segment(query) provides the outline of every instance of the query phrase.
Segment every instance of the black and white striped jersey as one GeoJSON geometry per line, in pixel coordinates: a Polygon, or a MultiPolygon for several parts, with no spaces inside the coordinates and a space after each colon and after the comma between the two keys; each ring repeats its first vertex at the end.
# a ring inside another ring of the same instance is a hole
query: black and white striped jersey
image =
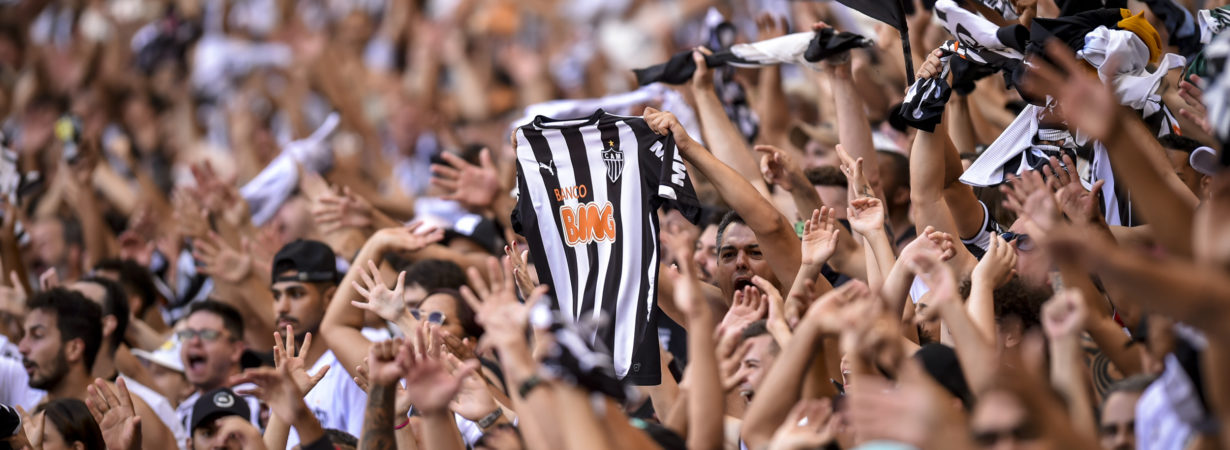
{"type": "Polygon", "coordinates": [[[515,231],[525,237],[541,283],[549,285],[557,308],[574,321],[596,321],[599,325],[588,337],[596,347],[611,352],[617,376],[641,384],[655,384],[658,377],[657,342],[646,338],[646,334],[657,336],[654,329],[659,261],[658,222],[657,210],[663,206],[674,207],[695,223],[699,214],[698,200],[672,136],[656,135],[640,117],[616,116],[599,109],[592,116],[574,119],[554,119],[541,116],[515,130],[519,198],[511,218],[515,231]]]}

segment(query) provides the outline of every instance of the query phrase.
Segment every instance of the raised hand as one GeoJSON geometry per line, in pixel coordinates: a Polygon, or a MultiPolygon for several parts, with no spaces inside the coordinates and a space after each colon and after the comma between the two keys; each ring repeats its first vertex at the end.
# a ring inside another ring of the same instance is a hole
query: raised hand
{"type": "Polygon", "coordinates": [[[1076,338],[1080,336],[1084,329],[1088,315],[1086,304],[1079,290],[1070,288],[1058,292],[1042,307],[1042,325],[1049,339],[1070,338],[1076,338]]]}
{"type": "Polygon", "coordinates": [[[472,267],[466,271],[471,285],[460,288],[462,297],[476,313],[476,321],[486,329],[480,347],[495,346],[503,349],[507,345],[524,344],[526,330],[531,309],[548,292],[549,286],[539,286],[530,291],[529,297],[524,304],[517,300],[511,258],[506,257],[502,264],[496,258],[492,257],[487,260],[490,280],[486,279],[478,270],[472,267]]]}
{"type": "Polygon", "coordinates": [[[367,358],[367,378],[372,386],[390,386],[402,378],[403,374],[402,360],[409,358],[409,348],[405,346],[401,337],[373,343],[369,350],[369,354],[367,358]]]}
{"type": "Polygon", "coordinates": [[[1203,101],[1203,88],[1201,87],[1204,83],[1201,77],[1193,74],[1189,80],[1184,80],[1179,83],[1179,96],[1188,104],[1189,108],[1181,108],[1179,112],[1182,116],[1194,122],[1208,134],[1213,134],[1213,128],[1208,118],[1207,108],[1203,101]]]}
{"type": "Polygon", "coordinates": [[[751,323],[765,317],[768,311],[770,301],[754,286],[747,286],[735,292],[731,306],[717,328],[722,329],[732,328],[736,330],[741,331],[751,323]]]}
{"type": "MultiPolygon", "coordinates": [[[[438,413],[447,411],[454,398],[460,390],[463,380],[477,369],[479,365],[477,359],[464,362],[457,370],[452,371],[437,357],[432,356],[426,345],[427,340],[424,329],[417,329],[418,339],[403,344],[396,359],[396,365],[404,375],[407,393],[414,406],[425,413],[438,413]]],[[[373,368],[373,377],[375,377],[377,368],[373,368]]]]}
{"type": "MultiPolygon", "coordinates": [[[[33,416],[26,412],[21,406],[16,406],[21,416],[22,431],[26,438],[26,442],[31,450],[42,450],[42,446],[46,420],[45,413],[41,412],[36,412],[33,416]]],[[[94,419],[98,422],[98,416],[94,419]]],[[[87,407],[90,402],[87,401],[87,407]]],[[[95,413],[91,410],[92,415],[95,413]]]]}
{"type": "Polygon", "coordinates": [[[917,68],[915,75],[917,79],[925,79],[937,77],[943,73],[944,63],[941,58],[944,56],[944,51],[937,48],[928,54],[923,64],[917,68]]]}
{"type": "MultiPolygon", "coordinates": [[[[274,336],[275,343],[273,355],[276,368],[284,368],[293,380],[298,390],[305,394],[311,391],[325,375],[331,366],[324,366],[315,374],[307,374],[308,366],[305,356],[309,353],[312,343],[312,333],[307,332],[297,354],[294,347],[294,339],[283,339],[282,334],[275,331],[274,336]]],[[[290,337],[294,336],[293,328],[288,323],[285,336],[290,337]]]]}
{"type": "Polygon", "coordinates": [[[209,214],[207,209],[200,205],[193,195],[182,190],[177,190],[173,195],[172,200],[174,208],[174,218],[177,226],[176,231],[182,238],[194,238],[205,236],[209,231],[209,214]]]}
{"type": "Polygon", "coordinates": [[[136,415],[131,396],[123,378],[118,378],[116,382],[118,393],[114,391],[101,379],[97,379],[87,387],[89,394],[86,400],[87,406],[97,422],[102,433],[107,448],[115,450],[137,450],[141,448],[141,430],[140,417],[136,415]]]}
{"type": "MultiPolygon", "coordinates": [[[[406,392],[404,387],[400,383],[396,383],[395,405],[394,410],[395,417],[406,417],[412,406],[410,399],[406,392]]],[[[365,392],[370,392],[370,384],[368,378],[368,358],[365,357],[362,365],[356,366],[355,376],[353,378],[354,382],[365,392]]]]}
{"type": "Polygon", "coordinates": [[[458,202],[468,209],[473,211],[490,209],[501,190],[498,170],[493,162],[489,149],[483,148],[479,154],[480,164],[476,166],[449,152],[440,153],[447,165],[432,164],[431,169],[432,175],[431,184],[441,188],[447,192],[441,198],[458,202]]]}
{"type": "Polygon", "coordinates": [[[883,233],[885,217],[885,212],[882,201],[875,197],[862,197],[851,200],[847,212],[847,218],[852,229],[865,237],[871,236],[875,233],[883,233]]]}
{"type": "Polygon", "coordinates": [[[307,393],[298,387],[298,382],[290,371],[287,365],[276,368],[264,367],[249,369],[240,374],[234,376],[229,380],[232,385],[250,383],[256,387],[236,390],[237,394],[254,396],[258,398],[269,407],[271,412],[289,423],[294,423],[312,414],[302,397],[307,393]]]}
{"type": "Polygon", "coordinates": [[[987,285],[993,289],[1003,285],[1015,274],[1016,270],[1017,253],[1014,247],[998,235],[994,235],[985,254],[972,271],[971,280],[975,285],[987,285]]]}
{"type": "Polygon", "coordinates": [[[672,113],[664,111],[660,111],[654,108],[646,107],[643,113],[643,118],[649,126],[651,130],[660,135],[672,134],[680,151],[688,151],[698,144],[688,135],[686,130],[672,113]]]}
{"type": "Polygon", "coordinates": [[[61,282],[59,278],[58,273],[55,268],[50,268],[41,273],[38,278],[41,291],[46,291],[54,288],[60,286],[61,282]]]}
{"type": "Polygon", "coordinates": [[[810,219],[804,223],[804,233],[802,237],[802,264],[806,265],[819,266],[825,264],[835,252],[839,233],[837,227],[833,209],[823,206],[818,210],[814,210],[810,219]]]}
{"type": "Polygon", "coordinates": [[[443,239],[444,230],[433,226],[424,226],[422,222],[418,222],[405,227],[387,228],[379,230],[372,238],[382,244],[386,249],[404,252],[414,252],[422,249],[443,239]]]}
{"type": "Polygon", "coordinates": [[[1058,224],[1060,220],[1059,209],[1054,199],[1053,184],[1049,185],[1038,171],[1028,171],[1019,177],[1010,177],[1009,182],[999,188],[1006,194],[1004,206],[1030,221],[1042,231],[1048,231],[1058,224]]]}
{"type": "Polygon", "coordinates": [[[351,192],[349,186],[343,186],[340,193],[331,190],[326,194],[316,198],[311,210],[315,222],[322,233],[331,233],[340,229],[349,228],[367,229],[373,225],[373,207],[366,199],[351,192]]]}
{"type": "MultiPolygon", "coordinates": [[[[25,317],[26,311],[26,302],[28,295],[16,271],[9,272],[9,286],[0,285],[0,313],[6,313],[14,317],[19,318],[25,317]]],[[[0,263],[0,278],[4,273],[4,268],[0,263]]]]}
{"type": "Polygon", "coordinates": [[[528,298],[530,294],[538,284],[534,276],[529,269],[528,262],[528,250],[519,251],[518,245],[515,241],[510,244],[505,246],[505,252],[512,264],[514,277],[516,281],[519,292],[523,297],[528,298]]]}
{"type": "Polygon", "coordinates": [[[911,255],[922,252],[933,252],[939,255],[942,261],[946,261],[955,256],[955,242],[951,235],[935,230],[932,226],[927,226],[919,236],[919,238],[914,240],[902,249],[899,260],[903,260],[908,259],[911,255]]]}
{"type": "Polygon", "coordinates": [[[704,57],[713,53],[705,47],[698,47],[693,49],[692,56],[696,69],[693,74],[691,82],[691,87],[696,90],[713,89],[714,82],[713,79],[713,71],[708,66],[704,57]]]}
{"type": "MultiPolygon", "coordinates": [[[[1080,130],[1096,140],[1105,141],[1113,135],[1122,108],[1110,88],[1104,85],[1100,79],[1074,58],[1073,52],[1056,39],[1046,42],[1046,54],[1057,66],[1039,58],[1034,58],[1021,89],[1039,98],[1048,94],[1057,100],[1071,128],[1080,130]]],[[[1119,58],[1109,58],[1101,68],[1108,73],[1118,73],[1119,58]]]]}
{"type": "Polygon", "coordinates": [[[768,302],[768,313],[766,321],[766,328],[780,347],[784,347],[792,336],[792,330],[786,318],[786,303],[778,289],[765,279],[759,276],[754,276],[751,282],[763,293],[765,298],[768,302]]]}
{"type": "Polygon", "coordinates": [[[870,183],[867,179],[863,167],[864,163],[863,158],[853,158],[840,143],[835,148],[841,162],[840,170],[846,175],[848,184],[848,194],[850,199],[854,199],[868,197],[876,197],[874,190],[870,183]]]}
{"type": "MultiPolygon", "coordinates": [[[[1099,223],[1104,220],[1097,202],[1097,195],[1101,190],[1106,180],[1099,180],[1093,183],[1090,190],[1085,189],[1078,176],[1070,175],[1065,172],[1059,176],[1061,186],[1055,194],[1056,200],[1063,212],[1072,222],[1080,224],[1093,223],[1099,223]],[[1066,176],[1067,183],[1062,182],[1066,176]]],[[[1076,165],[1068,155],[1063,154],[1063,164],[1071,170],[1075,170],[1076,165]]],[[[1051,162],[1053,169],[1058,163],[1051,162]]]]}
{"type": "Polygon", "coordinates": [[[386,285],[374,261],[368,260],[366,270],[359,269],[363,283],[353,282],[354,289],[368,301],[364,302],[351,301],[353,306],[373,313],[387,321],[396,321],[404,316],[406,308],[404,297],[404,286],[405,270],[399,273],[395,286],[391,289],[386,285]]]}
{"type": "Polygon", "coordinates": [[[866,284],[858,280],[853,280],[826,293],[810,305],[799,325],[808,324],[818,327],[821,332],[831,334],[840,333],[845,326],[843,311],[857,299],[866,297],[870,292],[866,284]]]}
{"type": "Polygon", "coordinates": [[[252,265],[252,258],[229,246],[217,233],[211,231],[193,242],[193,258],[202,264],[199,268],[200,272],[225,282],[234,284],[244,280],[251,273],[252,265]]]}
{"type": "Polygon", "coordinates": [[[754,150],[761,153],[760,168],[763,177],[766,183],[776,185],[789,192],[796,187],[791,174],[802,171],[789,155],[779,148],[771,145],[755,145],[754,150]]]}
{"type": "Polygon", "coordinates": [[[738,387],[746,377],[749,371],[741,366],[744,358],[751,347],[741,342],[741,331],[733,329],[719,330],[719,337],[716,349],[718,363],[722,378],[723,387],[725,392],[730,392],[738,387]]]}
{"type": "Polygon", "coordinates": [[[783,36],[789,32],[789,25],[786,17],[775,18],[771,13],[765,12],[760,14],[756,17],[757,35],[757,40],[765,40],[783,36]]]}
{"type": "MultiPolygon", "coordinates": [[[[487,383],[477,371],[471,371],[462,378],[461,388],[450,404],[452,411],[471,421],[478,421],[500,407],[488,388],[487,383]]],[[[458,374],[466,365],[463,361],[451,353],[442,351],[443,360],[451,374],[458,374]]]]}
{"type": "Polygon", "coordinates": [[[827,398],[818,399],[803,399],[796,404],[786,419],[774,434],[768,448],[772,450],[794,450],[820,448],[834,440],[836,436],[838,420],[834,420],[831,400],[827,398]]]}

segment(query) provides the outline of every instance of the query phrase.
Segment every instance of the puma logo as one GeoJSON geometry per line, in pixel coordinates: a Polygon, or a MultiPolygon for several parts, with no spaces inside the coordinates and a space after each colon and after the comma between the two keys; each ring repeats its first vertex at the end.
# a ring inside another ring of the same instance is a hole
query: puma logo
{"type": "Polygon", "coordinates": [[[540,169],[547,170],[553,177],[556,176],[553,164],[551,164],[539,162],[538,164],[540,168],[540,169]]]}

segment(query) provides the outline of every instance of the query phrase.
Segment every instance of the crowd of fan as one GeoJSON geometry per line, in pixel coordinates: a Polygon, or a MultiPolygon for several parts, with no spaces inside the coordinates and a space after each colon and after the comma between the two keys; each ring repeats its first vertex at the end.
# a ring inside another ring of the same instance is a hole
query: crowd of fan
{"type": "MultiPolygon", "coordinates": [[[[1156,94],[1176,115],[1172,132],[1162,138],[1067,46],[1051,42],[1032,53],[1019,86],[992,75],[951,95],[932,133],[901,125],[908,59],[922,80],[948,77],[947,31],[928,2],[909,2],[909,56],[897,31],[835,2],[728,0],[627,1],[471,0],[0,0],[0,195],[0,448],[87,449],[243,448],[558,449],[1034,448],[1179,449],[1230,448],[1230,296],[1230,174],[1217,162],[1218,131],[1230,114],[1201,101],[1208,82],[1176,68],[1162,78],[1156,94]],[[561,343],[534,315],[551,299],[509,218],[516,201],[516,154],[508,134],[547,100],[599,99],[639,89],[633,71],[692,48],[697,68],[685,85],[657,89],[618,112],[641,116],[656,133],[673,136],[705,208],[699,224],[661,212],[663,261],[654,315],[661,345],[661,381],[618,394],[540,367],[561,343]],[[1028,99],[1048,105],[1044,125],[1072,130],[1106,147],[1120,200],[1107,203],[1081,152],[1061,152],[994,185],[975,188],[959,180],[982,151],[1008,129],[1028,99]],[[864,34],[875,43],[828,58],[813,67],[707,68],[716,16],[743,43],[830,27],[864,34]],[[1109,205],[1131,205],[1131,223],[1107,219],[1109,205]]],[[[1002,25],[1056,17],[1080,0],[966,1],[962,6],[1002,25]],[[1007,20],[985,4],[1005,5],[1019,17],[1007,20]]],[[[1166,52],[1171,28],[1147,3],[1110,1],[1092,6],[1142,11],[1166,52]]],[[[1225,0],[1176,0],[1180,9],[1222,11],[1225,0]]]]}

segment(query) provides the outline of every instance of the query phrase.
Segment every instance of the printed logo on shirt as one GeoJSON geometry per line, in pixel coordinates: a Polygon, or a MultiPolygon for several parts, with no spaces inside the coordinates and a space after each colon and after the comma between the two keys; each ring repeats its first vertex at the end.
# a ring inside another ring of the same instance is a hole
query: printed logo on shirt
{"type": "Polygon", "coordinates": [[[559,189],[553,189],[556,201],[561,202],[568,200],[585,198],[588,194],[588,189],[586,185],[582,184],[580,185],[563,187],[559,189]]]}
{"type": "Polygon", "coordinates": [[[560,206],[560,216],[566,243],[570,246],[586,245],[592,242],[614,242],[616,238],[616,228],[611,201],[601,202],[592,202],[571,206],[560,206]]]}
{"type": "Polygon", "coordinates": [[[621,176],[624,164],[624,157],[623,153],[619,148],[615,147],[613,140],[608,140],[607,146],[602,153],[602,156],[607,169],[607,175],[611,182],[615,182],[621,176]]]}
{"type": "Polygon", "coordinates": [[[549,163],[545,163],[539,162],[538,164],[541,170],[546,170],[550,173],[552,177],[556,176],[554,167],[553,162],[549,163]]]}

